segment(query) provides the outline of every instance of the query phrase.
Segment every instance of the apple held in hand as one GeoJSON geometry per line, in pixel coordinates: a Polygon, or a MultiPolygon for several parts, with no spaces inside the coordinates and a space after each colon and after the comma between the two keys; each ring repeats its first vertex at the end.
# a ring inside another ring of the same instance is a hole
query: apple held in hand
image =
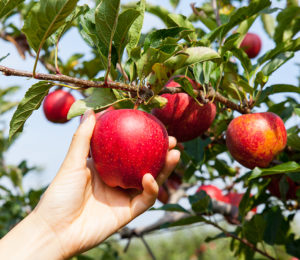
{"type": "Polygon", "coordinates": [[[69,110],[72,104],[75,102],[75,98],[70,93],[63,90],[56,90],[47,95],[45,99],[44,100],[43,107],[44,113],[47,119],[52,122],[55,123],[64,123],[68,121],[67,116],[69,110]]]}
{"type": "Polygon", "coordinates": [[[223,195],[221,190],[215,186],[213,185],[203,185],[199,187],[196,192],[200,192],[202,190],[206,192],[211,198],[212,199],[223,202],[227,202],[226,198],[223,195]]]}
{"type": "Polygon", "coordinates": [[[169,192],[171,191],[175,191],[179,188],[182,183],[182,180],[180,176],[175,173],[172,173],[169,178],[165,181],[164,185],[159,188],[159,191],[157,199],[164,204],[166,204],[169,200],[170,195],[169,192]]]}
{"type": "Polygon", "coordinates": [[[156,178],[159,173],[163,168],[168,149],[168,135],[166,130],[159,120],[150,114],[138,110],[126,109],[108,111],[97,120],[91,141],[91,154],[96,168],[102,180],[109,186],[114,187],[118,186],[126,189],[131,188],[142,189],[142,179],[144,174],[151,173],[156,178]]]}
{"type": "MultiPolygon", "coordinates": [[[[216,112],[216,106],[212,103],[208,103],[201,106],[191,97],[185,93],[178,93],[176,94],[163,94],[162,97],[166,98],[168,101],[167,105],[161,109],[153,109],[152,114],[156,116],[166,127],[169,135],[175,137],[178,142],[185,142],[193,139],[199,136],[205,132],[210,126],[215,118],[216,112]]],[[[170,80],[166,85],[166,87],[180,87],[180,84],[172,80],[170,80]]],[[[197,88],[197,83],[188,78],[192,84],[195,89],[197,88]]],[[[185,77],[183,76],[177,76],[180,77],[185,77]]]]}
{"type": "Polygon", "coordinates": [[[269,112],[265,112],[263,113],[257,113],[242,115],[232,120],[229,125],[226,134],[226,144],[229,151],[234,158],[236,160],[244,166],[251,169],[258,167],[268,167],[269,164],[277,154],[285,148],[287,140],[287,133],[283,122],[281,118],[273,113],[269,112]]]}
{"type": "Polygon", "coordinates": [[[240,48],[241,48],[245,51],[249,58],[255,58],[259,53],[260,52],[262,43],[260,37],[257,35],[253,33],[247,33],[244,38],[240,46],[240,48]]]}

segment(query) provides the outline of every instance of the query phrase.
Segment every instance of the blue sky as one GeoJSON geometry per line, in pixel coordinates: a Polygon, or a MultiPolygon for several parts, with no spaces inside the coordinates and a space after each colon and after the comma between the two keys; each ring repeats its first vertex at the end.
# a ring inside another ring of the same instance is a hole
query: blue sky
{"type": "MultiPolygon", "coordinates": [[[[41,108],[37,111],[35,111],[25,125],[23,134],[20,137],[6,154],[7,163],[16,164],[24,159],[28,160],[29,164],[38,166],[44,169],[38,174],[34,173],[27,176],[25,182],[25,187],[37,187],[41,185],[47,185],[53,179],[61,164],[68,149],[72,136],[76,129],[79,123],[79,119],[75,118],[66,124],[52,124],[45,119],[42,109],[41,108]]],[[[69,57],[75,53],[83,53],[89,55],[89,49],[85,43],[80,37],[74,28],[61,39],[59,54],[65,62],[69,57]]],[[[281,83],[298,85],[299,67],[295,66],[296,62],[300,63],[300,56],[298,52],[295,57],[273,74],[270,79],[268,85],[281,83]]],[[[0,58],[10,52],[10,56],[0,63],[3,65],[17,69],[31,71],[33,67],[34,60],[27,56],[26,60],[22,60],[16,51],[14,46],[1,40],[0,43],[0,58]]],[[[27,89],[36,82],[35,80],[15,77],[6,77],[0,74],[0,86],[3,87],[14,85],[21,85],[21,90],[12,98],[19,100],[23,97],[27,89]]],[[[261,53],[273,48],[274,44],[263,30],[259,18],[250,29],[250,31],[259,34],[262,39],[263,44],[261,53]]],[[[143,32],[146,32],[153,27],[160,28],[164,28],[163,23],[157,18],[150,14],[146,14],[144,23],[143,32]]],[[[176,10],[176,13],[190,14],[190,4],[196,0],[183,0],[176,10]]],[[[153,0],[148,2],[155,4],[160,4],[171,11],[172,9],[167,0],[163,1],[153,0]]],[[[8,123],[13,113],[7,113],[3,118],[7,123],[7,131],[8,129],[8,123]]],[[[284,98],[284,95],[272,96],[273,100],[280,101],[284,98]]],[[[42,66],[39,65],[37,71],[41,72],[45,72],[42,66]]],[[[136,223],[142,223],[146,216],[139,219],[136,223]]],[[[73,93],[76,98],[82,98],[77,93],[73,93]]],[[[276,1],[275,5],[283,5],[276,1]]],[[[300,123],[298,118],[298,122],[293,122],[293,124],[300,123]]],[[[299,96],[294,96],[299,101],[299,96]]],[[[83,4],[87,1],[81,1],[83,4]]],[[[121,1],[124,3],[129,1],[121,1]]]]}

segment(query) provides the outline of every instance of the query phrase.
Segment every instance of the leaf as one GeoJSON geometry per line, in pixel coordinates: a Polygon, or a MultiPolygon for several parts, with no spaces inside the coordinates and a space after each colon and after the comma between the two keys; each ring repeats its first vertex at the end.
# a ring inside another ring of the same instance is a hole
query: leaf
{"type": "Polygon", "coordinates": [[[1,62],[5,59],[11,54],[9,53],[4,56],[0,58],[0,62],[1,62]]]}
{"type": "MultiPolygon", "coordinates": [[[[293,25],[296,23],[297,26],[297,21],[300,17],[300,7],[291,6],[286,8],[281,12],[278,14],[277,19],[278,24],[277,25],[275,30],[274,39],[277,44],[278,44],[292,38],[297,31],[295,32],[293,31],[294,29],[293,25]]],[[[299,23],[298,25],[298,31],[299,29],[299,23]]]]}
{"type": "Polygon", "coordinates": [[[167,66],[175,70],[188,66],[192,65],[196,63],[210,60],[219,59],[220,57],[218,53],[212,49],[207,47],[190,47],[178,53],[167,60],[163,63],[167,66]]]}
{"type": "Polygon", "coordinates": [[[270,75],[280,67],[286,62],[292,58],[294,57],[294,52],[284,52],[286,53],[281,53],[274,58],[269,62],[262,68],[262,71],[264,75],[268,76],[270,75]]]}
{"type": "Polygon", "coordinates": [[[149,48],[141,57],[137,62],[136,64],[137,66],[137,73],[139,78],[141,79],[147,76],[152,70],[152,66],[156,63],[161,63],[168,59],[171,55],[168,54],[161,51],[157,49],[151,48],[149,48]]]}
{"type": "Polygon", "coordinates": [[[170,0],[170,3],[174,9],[177,7],[180,1],[181,0],[170,0]]]}
{"type": "Polygon", "coordinates": [[[108,56],[110,46],[112,42],[115,32],[117,25],[119,11],[120,5],[120,0],[101,0],[95,11],[95,21],[97,36],[99,43],[100,49],[103,55],[106,57],[108,56]]]}
{"type": "Polygon", "coordinates": [[[298,134],[294,133],[295,134],[290,134],[288,133],[287,141],[287,145],[292,147],[295,150],[300,151],[300,136],[299,138],[298,134]]]}
{"type": "Polygon", "coordinates": [[[262,91],[260,96],[256,104],[259,104],[264,101],[265,98],[273,94],[279,93],[290,92],[300,93],[300,88],[292,85],[284,84],[275,84],[277,85],[273,85],[266,88],[262,91]]]}
{"type": "Polygon", "coordinates": [[[21,3],[25,1],[23,0],[4,0],[0,1],[0,19],[5,16],[7,15],[21,3]]]}
{"type": "Polygon", "coordinates": [[[128,36],[128,32],[130,28],[134,22],[140,14],[140,12],[134,9],[127,9],[119,15],[118,21],[116,29],[113,40],[118,54],[119,61],[121,61],[123,52],[125,47],[127,44],[129,40],[128,36]]]}
{"type": "MultiPolygon", "coordinates": [[[[170,20],[174,23],[173,26],[175,26],[187,28],[193,30],[191,31],[195,31],[195,29],[193,25],[184,15],[178,14],[169,14],[169,16],[170,20]]],[[[197,36],[195,32],[192,32],[188,37],[190,41],[195,41],[197,38],[197,36]]]]}
{"type": "Polygon", "coordinates": [[[121,101],[123,100],[118,100],[111,89],[107,88],[94,88],[93,91],[90,96],[84,99],[78,100],[73,103],[68,113],[68,114],[67,118],[70,119],[77,116],[84,114],[84,112],[88,110],[88,109],[92,109],[96,111],[102,110],[108,107],[121,101]]]}
{"type": "Polygon", "coordinates": [[[211,42],[215,40],[218,36],[222,38],[233,28],[237,25],[254,15],[258,13],[260,11],[271,5],[271,2],[268,0],[253,0],[255,1],[251,1],[249,5],[237,9],[232,13],[228,22],[218,27],[205,36],[205,38],[209,40],[211,42]]]}
{"type": "Polygon", "coordinates": [[[210,211],[211,205],[212,204],[211,199],[207,194],[206,192],[201,190],[201,191],[196,193],[196,194],[189,196],[188,199],[191,205],[194,212],[199,213],[206,212],[210,211]]]}
{"type": "Polygon", "coordinates": [[[289,162],[283,163],[270,168],[266,168],[264,169],[256,167],[252,172],[249,178],[249,180],[260,177],[265,176],[277,174],[290,173],[295,172],[299,172],[300,170],[300,165],[295,162],[291,161],[289,162]]]}
{"type": "Polygon", "coordinates": [[[129,54],[129,56],[132,50],[132,49],[136,47],[139,41],[142,29],[144,18],[145,8],[146,4],[146,0],[141,0],[137,5],[136,10],[140,13],[136,20],[133,23],[129,30],[128,35],[129,40],[127,41],[129,42],[127,46],[126,47],[129,54]]]}
{"type": "Polygon", "coordinates": [[[263,26],[265,30],[271,39],[273,37],[275,30],[275,20],[272,15],[268,14],[262,14],[261,17],[261,21],[262,19],[263,26]]]}
{"type": "Polygon", "coordinates": [[[243,226],[243,232],[247,240],[254,244],[258,244],[257,243],[262,241],[263,239],[264,233],[266,226],[266,221],[262,215],[255,215],[251,220],[246,222],[243,226]]]}
{"type": "Polygon", "coordinates": [[[31,47],[38,53],[49,36],[50,36],[60,27],[65,24],[66,19],[72,12],[75,8],[78,0],[41,0],[32,8],[29,14],[26,18],[22,30],[25,34],[28,42],[31,47]]]}
{"type": "Polygon", "coordinates": [[[158,5],[156,6],[150,4],[146,4],[146,11],[158,17],[164,22],[167,27],[171,27],[175,24],[174,23],[170,18],[169,16],[170,12],[166,9],[158,5]]]}
{"type": "Polygon", "coordinates": [[[85,14],[89,9],[90,8],[86,5],[82,6],[77,6],[73,11],[66,19],[66,21],[63,26],[59,28],[55,34],[55,43],[57,43],[65,32],[71,27],[76,19],[83,14],[85,14]]]}
{"type": "Polygon", "coordinates": [[[288,240],[289,241],[285,244],[286,250],[287,253],[295,257],[300,258],[300,250],[299,252],[300,244],[300,238],[296,239],[294,234],[290,234],[288,240]]]}
{"type": "Polygon", "coordinates": [[[189,225],[200,222],[205,222],[205,219],[201,216],[190,216],[192,217],[187,217],[169,224],[169,223],[162,225],[161,229],[162,228],[165,228],[178,226],[189,225]]]}
{"type": "Polygon", "coordinates": [[[12,118],[10,123],[9,140],[13,140],[12,139],[17,133],[22,132],[24,125],[26,121],[30,116],[34,110],[37,110],[40,106],[44,98],[48,93],[49,89],[53,86],[53,84],[46,81],[40,81],[29,88],[24,97],[21,101],[16,110],[12,118]]]}
{"type": "Polygon", "coordinates": [[[176,212],[182,212],[190,214],[191,213],[178,204],[166,204],[161,207],[157,208],[153,208],[150,210],[160,210],[176,212]]]}

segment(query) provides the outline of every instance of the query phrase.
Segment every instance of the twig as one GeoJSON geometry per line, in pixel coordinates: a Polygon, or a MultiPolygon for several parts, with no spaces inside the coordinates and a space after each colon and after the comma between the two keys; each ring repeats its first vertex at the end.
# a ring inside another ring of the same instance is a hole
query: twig
{"type": "Polygon", "coordinates": [[[219,14],[219,10],[217,5],[217,1],[215,0],[211,0],[213,9],[216,17],[216,21],[219,27],[220,25],[221,27],[221,22],[219,14]]]}
{"type": "MultiPolygon", "coordinates": [[[[56,81],[73,84],[81,88],[85,89],[93,87],[96,88],[110,88],[122,90],[131,92],[135,94],[139,91],[139,94],[149,98],[153,95],[153,91],[149,88],[141,85],[138,87],[133,84],[127,84],[118,82],[114,82],[110,81],[106,83],[101,81],[95,81],[85,80],[65,75],[57,75],[49,74],[37,73],[33,77],[33,73],[14,69],[3,66],[0,65],[0,70],[7,76],[16,76],[33,78],[43,80],[56,81]]],[[[237,111],[243,114],[250,113],[251,111],[248,107],[244,107],[229,100],[223,96],[218,92],[215,91],[212,87],[208,87],[206,98],[210,100],[215,96],[215,101],[219,102],[223,104],[227,107],[237,111]]],[[[183,92],[182,88],[178,88],[170,87],[171,88],[164,87],[160,93],[160,94],[167,93],[174,94],[183,92]]],[[[195,95],[198,96],[202,95],[201,91],[194,90],[195,95]]]]}
{"type": "Polygon", "coordinates": [[[150,247],[144,238],[142,234],[140,237],[148,252],[152,259],[152,260],[156,260],[156,258],[150,247]]]}

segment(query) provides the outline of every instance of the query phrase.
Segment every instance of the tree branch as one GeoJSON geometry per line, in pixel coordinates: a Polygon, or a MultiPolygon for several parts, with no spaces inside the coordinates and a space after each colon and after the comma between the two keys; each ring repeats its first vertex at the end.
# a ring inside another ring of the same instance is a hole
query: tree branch
{"type": "MultiPolygon", "coordinates": [[[[39,73],[35,73],[35,75],[31,72],[23,71],[10,68],[0,65],[0,71],[2,71],[4,75],[8,76],[12,76],[27,77],[42,80],[56,81],[73,84],[83,89],[92,88],[90,87],[99,88],[110,88],[122,90],[131,92],[135,94],[139,91],[139,95],[149,98],[153,95],[153,91],[149,88],[145,86],[138,87],[132,84],[128,84],[117,82],[111,82],[93,81],[81,79],[64,75],[59,75],[39,73]]],[[[243,114],[250,113],[251,111],[249,108],[235,103],[229,100],[216,91],[210,86],[205,96],[203,90],[194,90],[195,97],[201,97],[201,102],[208,102],[214,98],[214,100],[223,104],[227,107],[237,111],[243,114]],[[205,97],[203,100],[203,96],[205,97]]],[[[161,94],[168,93],[173,94],[177,93],[181,93],[184,91],[180,88],[170,87],[164,87],[160,93],[161,94]]]]}

